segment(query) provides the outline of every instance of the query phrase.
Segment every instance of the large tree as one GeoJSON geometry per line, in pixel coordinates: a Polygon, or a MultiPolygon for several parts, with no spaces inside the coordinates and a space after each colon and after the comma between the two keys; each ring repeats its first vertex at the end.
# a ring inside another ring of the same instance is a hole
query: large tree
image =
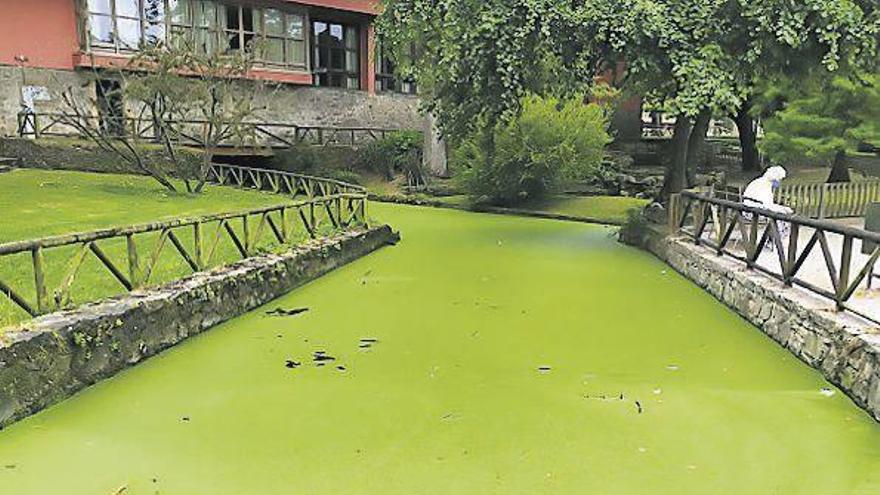
{"type": "Polygon", "coordinates": [[[845,182],[850,180],[846,153],[862,144],[880,147],[880,76],[873,74],[848,78],[839,76],[831,79],[822,78],[787,84],[783,93],[786,100],[781,103],[781,109],[765,122],[766,132],[762,147],[766,154],[777,163],[801,163],[811,161],[833,166],[828,182],[845,182]]]}
{"type": "MultiPolygon", "coordinates": [[[[594,0],[587,2],[476,0],[388,0],[379,28],[388,45],[400,52],[414,45],[418,48],[412,69],[423,90],[426,108],[436,114],[441,130],[455,138],[481,127],[493,127],[521,111],[520,100],[528,91],[540,94],[580,91],[598,75],[627,63],[625,76],[613,79],[672,110],[678,116],[673,155],[665,180],[664,193],[676,192],[691,184],[696,154],[704,138],[707,119],[717,112],[736,113],[747,106],[757,81],[766,73],[821,63],[830,72],[876,60],[878,10],[872,1],[862,0],[594,0]]],[[[493,143],[487,139],[490,160],[493,143]]]]}
{"type": "Polygon", "coordinates": [[[805,79],[821,72],[828,80],[838,74],[869,70],[877,61],[877,42],[880,31],[880,5],[874,0],[804,0],[796,2],[785,0],[738,0],[725,9],[731,29],[724,45],[726,51],[739,65],[734,73],[741,97],[740,105],[731,113],[739,131],[744,171],[757,171],[760,167],[757,143],[758,119],[772,116],[772,109],[757,103],[768,81],[782,78],[805,79]]]}

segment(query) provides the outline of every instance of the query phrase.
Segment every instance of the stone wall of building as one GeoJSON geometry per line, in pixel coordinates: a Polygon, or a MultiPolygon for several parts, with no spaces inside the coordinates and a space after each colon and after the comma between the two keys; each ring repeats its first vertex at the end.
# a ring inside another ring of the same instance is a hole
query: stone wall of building
{"type": "Polygon", "coordinates": [[[62,70],[40,69],[23,69],[16,67],[0,66],[0,136],[16,136],[18,132],[18,114],[22,109],[22,86],[29,86],[46,88],[49,99],[44,101],[36,101],[35,106],[38,112],[62,112],[65,107],[61,96],[64,91],[71,89],[84,101],[90,101],[94,99],[94,86],[89,84],[89,80],[78,73],[62,70]]]}
{"type": "Polygon", "coordinates": [[[400,238],[387,225],[364,231],[341,234],[328,239],[313,241],[283,254],[253,257],[225,267],[201,273],[159,288],[141,291],[37,318],[0,335],[0,428],[60,401],[76,392],[209,328],[255,308],[334,269],[363,256],[385,245],[395,243],[400,238]]]}
{"type": "MultiPolygon", "coordinates": [[[[259,91],[258,106],[263,107],[258,117],[262,121],[307,126],[396,128],[424,130],[429,122],[419,111],[419,100],[416,96],[392,93],[370,94],[364,91],[283,84],[275,86],[266,85],[259,91]]],[[[0,136],[12,136],[17,134],[17,115],[22,108],[21,88],[25,85],[46,88],[49,99],[35,103],[37,112],[62,112],[66,108],[60,95],[69,88],[74,88],[82,103],[93,103],[95,98],[95,84],[96,74],[89,70],[67,71],[0,66],[0,136]]],[[[130,102],[125,105],[129,117],[137,114],[137,105],[130,102]]],[[[246,81],[242,83],[243,90],[253,90],[253,82],[246,81]]]]}
{"type": "Polygon", "coordinates": [[[810,366],[818,370],[829,380],[850,396],[857,405],[870,413],[875,419],[880,420],[880,330],[877,325],[847,312],[834,311],[828,300],[800,288],[789,288],[759,272],[747,270],[743,264],[726,257],[719,257],[711,251],[679,238],[668,236],[658,228],[651,226],[643,238],[644,247],[748,320],[775,341],[810,366]]]}

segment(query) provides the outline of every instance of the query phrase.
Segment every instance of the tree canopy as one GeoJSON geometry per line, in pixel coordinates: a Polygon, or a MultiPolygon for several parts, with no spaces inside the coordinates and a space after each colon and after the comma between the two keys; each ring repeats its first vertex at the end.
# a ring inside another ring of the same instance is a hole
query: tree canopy
{"type": "Polygon", "coordinates": [[[863,144],[880,147],[880,76],[873,74],[855,78],[835,77],[829,80],[818,79],[790,82],[784,92],[787,99],[773,117],[765,122],[765,136],[761,147],[773,161],[784,164],[808,161],[825,165],[834,163],[831,181],[847,181],[846,152],[857,148],[863,144]]]}
{"type": "MultiPolygon", "coordinates": [[[[380,35],[398,54],[414,45],[417,49],[411,68],[423,90],[426,109],[434,113],[443,132],[459,137],[481,126],[493,126],[520,113],[522,97],[527,94],[570,94],[584,90],[596,77],[625,65],[625,74],[611,79],[676,113],[689,124],[678,126],[686,144],[691,127],[690,120],[709,113],[735,113],[751,100],[757,83],[769,74],[794,73],[820,65],[830,73],[876,65],[880,9],[874,0],[594,0],[586,2],[475,0],[388,0],[380,22],[380,35]]],[[[674,162],[679,169],[684,166],[685,149],[674,162]]]]}

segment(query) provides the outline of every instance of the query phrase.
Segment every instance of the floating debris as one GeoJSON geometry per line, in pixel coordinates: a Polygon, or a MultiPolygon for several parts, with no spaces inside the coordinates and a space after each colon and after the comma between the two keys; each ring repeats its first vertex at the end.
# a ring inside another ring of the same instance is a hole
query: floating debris
{"type": "Polygon", "coordinates": [[[459,413],[455,412],[448,412],[441,417],[441,421],[447,422],[448,421],[457,421],[461,419],[461,415],[459,413]]]}
{"type": "Polygon", "coordinates": [[[280,307],[273,310],[264,313],[269,316],[277,316],[284,317],[295,316],[309,311],[309,308],[301,308],[285,309],[280,307]]]}
{"type": "Polygon", "coordinates": [[[186,416],[182,417],[181,420],[185,422],[189,422],[191,419],[190,417],[186,416]]]}
{"type": "Polygon", "coordinates": [[[359,348],[364,349],[366,349],[370,348],[377,343],[378,343],[378,339],[374,338],[361,338],[359,341],[359,348]]]}
{"type": "Polygon", "coordinates": [[[679,370],[679,366],[674,364],[669,364],[671,365],[667,365],[666,368],[667,369],[671,371],[675,371],[679,370]]]}
{"type": "Polygon", "coordinates": [[[549,366],[542,366],[538,367],[538,369],[539,372],[545,374],[550,372],[552,368],[549,366]]]}
{"type": "Polygon", "coordinates": [[[289,360],[286,360],[285,367],[290,369],[294,369],[302,365],[300,364],[302,363],[291,360],[287,359],[289,360]]]}
{"type": "Polygon", "coordinates": [[[661,388],[657,388],[653,390],[653,393],[656,395],[660,395],[662,393],[662,389],[661,388]]]}
{"type": "Polygon", "coordinates": [[[829,397],[834,395],[835,394],[834,390],[833,390],[829,388],[822,388],[820,391],[820,393],[824,396],[829,397]]]}
{"type": "Polygon", "coordinates": [[[346,372],[347,370],[347,368],[346,367],[342,365],[339,365],[335,368],[341,372],[346,372]]]}
{"type": "Polygon", "coordinates": [[[317,363],[324,363],[330,361],[334,361],[337,359],[334,357],[329,355],[324,351],[315,351],[313,356],[313,360],[317,363]]]}
{"type": "Polygon", "coordinates": [[[643,413],[643,409],[641,404],[640,401],[636,400],[635,403],[635,404],[637,408],[638,414],[642,414],[643,413]]]}
{"type": "Polygon", "coordinates": [[[585,394],[583,397],[588,400],[607,401],[624,401],[625,397],[623,393],[621,393],[616,396],[604,394],[600,394],[596,395],[585,394]]]}

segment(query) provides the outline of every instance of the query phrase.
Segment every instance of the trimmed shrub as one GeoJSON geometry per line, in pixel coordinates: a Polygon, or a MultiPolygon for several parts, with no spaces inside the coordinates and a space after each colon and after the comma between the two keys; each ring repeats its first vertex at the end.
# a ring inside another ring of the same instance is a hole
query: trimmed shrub
{"type": "Polygon", "coordinates": [[[490,165],[484,145],[486,136],[478,134],[466,139],[455,151],[453,158],[462,185],[475,202],[509,206],[540,198],[558,189],[564,182],[574,180],[591,180],[608,172],[602,166],[605,146],[611,142],[606,114],[597,104],[584,104],[582,97],[563,100],[531,96],[524,99],[522,115],[509,123],[498,126],[494,132],[495,154],[490,165]]]}

